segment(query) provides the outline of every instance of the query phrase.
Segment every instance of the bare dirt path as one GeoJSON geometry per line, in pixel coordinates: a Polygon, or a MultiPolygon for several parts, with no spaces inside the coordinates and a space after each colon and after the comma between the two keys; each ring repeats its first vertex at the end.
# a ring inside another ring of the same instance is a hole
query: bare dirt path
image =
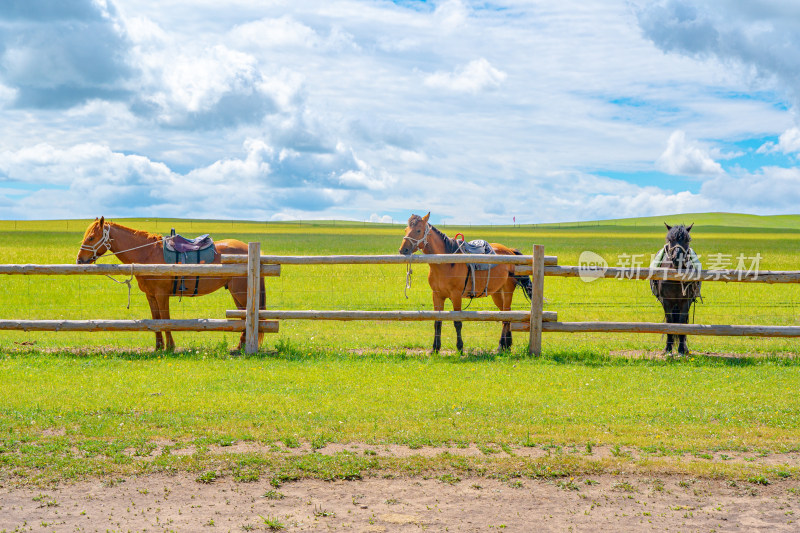
{"type": "Polygon", "coordinates": [[[502,481],[482,478],[453,479],[450,483],[435,479],[374,479],[329,482],[310,480],[288,483],[275,490],[268,482],[240,483],[224,478],[208,484],[198,482],[191,474],[137,476],[111,483],[97,480],[44,489],[0,487],[0,531],[313,531],[403,532],[420,531],[799,531],[795,513],[800,513],[800,481],[779,481],[766,486],[717,480],[696,480],[677,477],[598,476],[578,479],[502,481]]]}

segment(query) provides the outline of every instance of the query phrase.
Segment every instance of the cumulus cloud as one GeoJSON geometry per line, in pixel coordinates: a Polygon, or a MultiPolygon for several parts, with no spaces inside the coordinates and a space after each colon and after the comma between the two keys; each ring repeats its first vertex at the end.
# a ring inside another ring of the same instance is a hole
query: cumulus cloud
{"type": "Polygon", "coordinates": [[[505,81],[507,74],[495,68],[484,58],[479,58],[452,72],[437,72],[424,78],[425,85],[434,88],[439,88],[457,92],[477,93],[486,90],[497,89],[505,81]]]}
{"type": "MultiPolygon", "coordinates": [[[[42,144],[17,150],[0,152],[0,182],[26,184],[26,191],[35,190],[20,205],[32,210],[32,203],[50,201],[60,195],[60,204],[81,211],[70,216],[91,215],[86,210],[129,216],[141,211],[147,214],[161,211],[188,216],[214,213],[218,216],[234,216],[238,209],[266,216],[285,207],[312,212],[348,202],[355,191],[381,191],[394,182],[392,176],[374,170],[342,145],[330,154],[306,154],[277,151],[261,139],[248,139],[244,144],[244,157],[223,159],[185,173],[175,172],[166,165],[141,155],[118,153],[104,145],[89,143],[63,148],[42,144]]],[[[36,209],[41,218],[52,216],[51,205],[45,202],[36,209]]]]}
{"type": "Polygon", "coordinates": [[[800,169],[796,168],[764,167],[757,171],[736,176],[720,175],[704,183],[699,194],[715,199],[720,204],[733,211],[754,212],[765,214],[774,214],[790,212],[796,212],[800,201],[800,169]]]}
{"type": "Polygon", "coordinates": [[[637,10],[638,22],[645,36],[664,51],[675,52],[701,58],[713,57],[725,63],[737,64],[761,78],[775,80],[781,88],[793,98],[795,106],[800,102],[800,93],[796,79],[800,64],[800,41],[797,37],[797,22],[800,8],[793,2],[775,2],[771,0],[751,0],[743,3],[733,0],[663,0],[655,2],[647,2],[637,10]]]}
{"type": "Polygon", "coordinates": [[[242,48],[248,48],[259,50],[265,48],[294,47],[305,47],[309,48],[320,45],[322,40],[315,30],[304,24],[297,21],[291,16],[287,15],[279,18],[264,18],[243,24],[238,25],[230,32],[232,45],[242,48]]]}
{"type": "Polygon", "coordinates": [[[379,215],[376,213],[372,213],[369,218],[369,222],[376,223],[383,223],[390,224],[394,221],[390,215],[379,215]]]}
{"type": "Polygon", "coordinates": [[[757,151],[759,153],[767,153],[780,152],[785,154],[800,153],[800,128],[794,127],[782,133],[779,137],[778,143],[768,142],[759,147],[757,151]]]}
{"type": "Polygon", "coordinates": [[[0,4],[0,82],[16,91],[14,101],[17,106],[35,108],[61,108],[68,107],[92,98],[121,99],[130,94],[126,82],[134,73],[129,60],[130,42],[112,4],[90,0],[32,2],[25,0],[8,0],[0,4]]]}
{"type": "Polygon", "coordinates": [[[438,26],[449,32],[454,31],[464,26],[469,15],[468,10],[460,0],[446,0],[438,4],[434,12],[434,18],[438,26]]]}
{"type": "Polygon", "coordinates": [[[147,69],[150,82],[144,89],[144,94],[132,109],[168,127],[207,129],[234,126],[240,123],[258,122],[268,113],[277,109],[269,90],[269,84],[259,69],[256,60],[248,54],[230,49],[223,45],[217,45],[191,54],[183,53],[173,56],[163,51],[148,55],[143,64],[143,69],[147,69]]]}
{"type": "Polygon", "coordinates": [[[702,176],[710,176],[723,173],[722,167],[710,157],[709,153],[695,142],[686,140],[685,132],[679,130],[672,133],[668,141],[667,147],[655,164],[665,172],[675,175],[702,176]]]}
{"type": "Polygon", "coordinates": [[[767,186],[772,178],[784,188],[795,186],[793,171],[760,167],[756,153],[800,153],[800,135],[783,98],[793,94],[798,63],[800,7],[793,2],[717,0],[637,0],[589,3],[577,0],[548,4],[510,1],[487,5],[448,0],[433,3],[312,0],[304,3],[264,2],[161,2],[126,0],[5,0],[0,5],[0,153],[1,210],[6,217],[44,218],[95,214],[269,218],[384,217],[417,206],[460,222],[526,222],[644,215],[668,211],[771,210],[770,201],[795,211],[767,186]],[[646,188],[638,184],[655,169],[698,178],[687,191],[671,189],[682,180],[665,179],[646,188]],[[735,199],[707,186],[711,183],[747,192],[753,198],[735,199]],[[734,149],[774,134],[760,150],[734,149]],[[187,187],[196,194],[188,201],[175,192],[187,187]],[[626,179],[610,179],[591,174],[588,169],[626,179]],[[486,199],[488,181],[496,194],[486,199]]]}

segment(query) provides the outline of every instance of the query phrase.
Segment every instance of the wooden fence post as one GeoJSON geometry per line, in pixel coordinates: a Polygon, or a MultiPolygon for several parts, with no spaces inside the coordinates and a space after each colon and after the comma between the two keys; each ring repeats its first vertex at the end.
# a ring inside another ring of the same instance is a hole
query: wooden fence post
{"type": "Polygon", "coordinates": [[[532,289],[531,300],[529,354],[537,356],[541,355],[542,331],[543,304],[544,296],[544,245],[533,245],[532,273],[532,289]]]}
{"type": "Polygon", "coordinates": [[[247,290],[247,298],[245,322],[245,353],[250,354],[257,353],[258,349],[259,318],[258,314],[259,308],[260,276],[261,265],[260,256],[260,242],[250,242],[248,245],[247,290]]]}

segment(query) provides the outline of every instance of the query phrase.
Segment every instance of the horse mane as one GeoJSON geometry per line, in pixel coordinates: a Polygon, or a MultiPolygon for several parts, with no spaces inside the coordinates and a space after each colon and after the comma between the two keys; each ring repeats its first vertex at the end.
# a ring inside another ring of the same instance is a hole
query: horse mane
{"type": "Polygon", "coordinates": [[[140,230],[132,228],[111,221],[107,221],[105,223],[127,231],[138,237],[142,237],[146,239],[153,239],[160,240],[163,238],[162,235],[149,232],[145,230],[140,230]]]}
{"type": "Polygon", "coordinates": [[[678,242],[683,242],[687,243],[691,242],[691,237],[690,233],[684,225],[677,225],[670,228],[666,236],[666,240],[671,243],[678,242]]]}
{"type": "MultiPolygon", "coordinates": [[[[455,239],[449,237],[437,228],[431,224],[429,224],[432,230],[441,238],[444,243],[446,253],[450,254],[455,253],[460,249],[459,245],[455,239]]],[[[418,215],[411,215],[408,221],[408,227],[412,227],[424,219],[418,215]]]]}
{"type": "Polygon", "coordinates": [[[431,224],[431,229],[443,240],[445,248],[445,253],[449,254],[456,253],[459,249],[459,245],[455,239],[449,237],[437,228],[431,224]]]}

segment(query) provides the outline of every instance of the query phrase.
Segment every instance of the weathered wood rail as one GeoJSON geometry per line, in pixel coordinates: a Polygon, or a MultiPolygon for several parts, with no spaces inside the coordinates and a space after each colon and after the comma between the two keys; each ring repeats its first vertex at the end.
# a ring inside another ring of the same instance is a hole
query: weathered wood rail
{"type": "Polygon", "coordinates": [[[541,354],[542,332],[580,333],[584,332],[674,334],[732,336],[779,337],[800,337],[800,326],[674,324],[637,322],[559,322],[557,313],[543,310],[545,276],[590,278],[651,279],[686,281],[761,283],[800,283],[800,271],[765,271],[705,270],[698,272],[682,272],[660,268],[618,268],[590,269],[578,266],[558,266],[556,256],[546,256],[542,245],[534,245],[532,255],[466,255],[460,254],[400,256],[389,255],[277,256],[260,255],[260,243],[250,243],[247,255],[222,255],[222,264],[174,265],[135,264],[131,265],[0,265],[0,274],[20,275],[222,276],[239,275],[248,277],[248,293],[246,310],[226,310],[226,319],[136,320],[0,320],[0,330],[48,331],[205,331],[246,332],[246,350],[249,354],[258,350],[257,341],[259,332],[278,332],[280,320],[323,320],[327,321],[376,320],[399,321],[509,321],[513,332],[530,332],[529,349],[532,354],[541,354]],[[350,310],[258,310],[259,279],[265,276],[280,276],[282,265],[342,265],[439,264],[444,263],[514,264],[516,275],[532,275],[531,311],[404,311],[396,310],[374,311],[350,310]]]}

